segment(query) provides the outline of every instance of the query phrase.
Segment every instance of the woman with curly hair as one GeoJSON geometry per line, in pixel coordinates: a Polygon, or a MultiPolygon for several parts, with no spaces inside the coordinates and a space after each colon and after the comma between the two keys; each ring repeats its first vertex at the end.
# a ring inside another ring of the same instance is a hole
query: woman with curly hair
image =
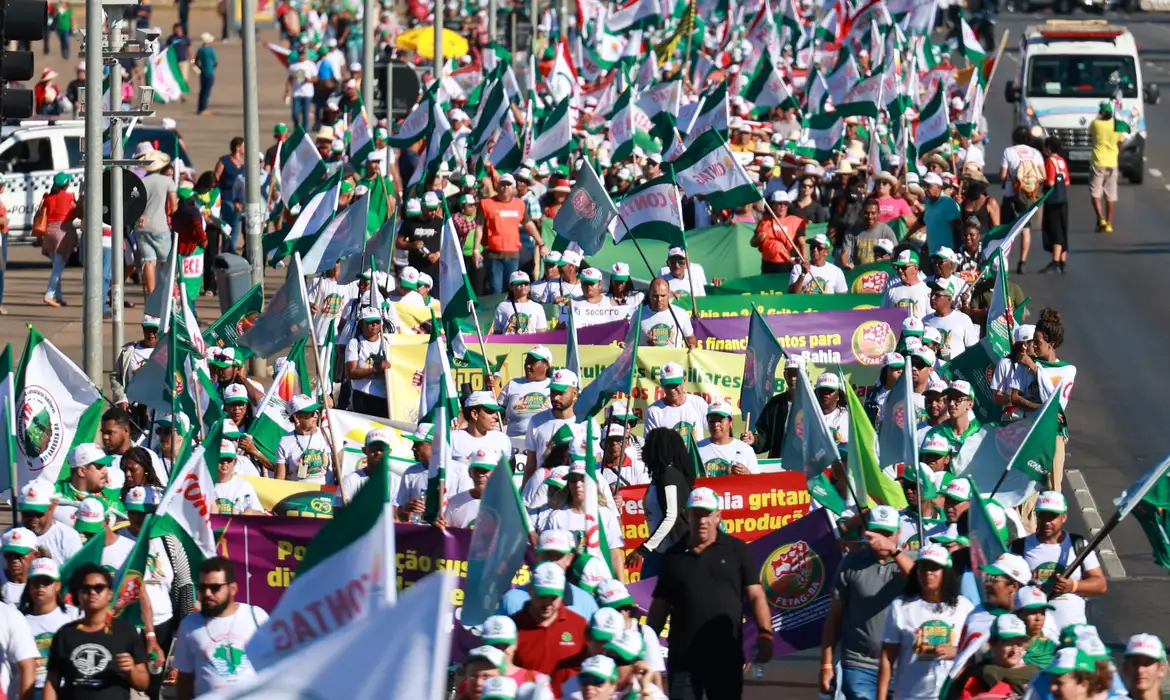
{"type": "Polygon", "coordinates": [[[1032,356],[1025,354],[1020,364],[1026,371],[1017,372],[1010,386],[1013,405],[1030,412],[1041,409],[1051,396],[1058,393],[1060,430],[1049,479],[1049,490],[1060,491],[1062,483],[1065,449],[1068,436],[1066,415],[1068,401],[1074,384],[1077,370],[1075,366],[1059,359],[1056,350],[1063,344],[1064,330],[1060,313],[1054,309],[1046,308],[1041,311],[1034,334],[1032,356]]]}
{"type": "Polygon", "coordinates": [[[960,585],[959,573],[954,568],[950,553],[941,545],[931,544],[922,548],[910,574],[904,593],[891,604],[886,618],[877,684],[877,700],[932,700],[937,699],[947,678],[967,616],[973,609],[973,603],[959,593],[960,585]]]}

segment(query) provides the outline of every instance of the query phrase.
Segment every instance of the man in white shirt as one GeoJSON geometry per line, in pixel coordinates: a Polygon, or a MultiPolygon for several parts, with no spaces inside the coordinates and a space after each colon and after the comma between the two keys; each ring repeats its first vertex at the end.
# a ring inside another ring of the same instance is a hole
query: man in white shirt
{"type": "Polygon", "coordinates": [[[839,375],[831,371],[824,371],[818,376],[814,389],[821,407],[824,421],[835,441],[840,444],[848,444],[850,435],[850,420],[846,408],[840,404],[841,392],[841,381],[839,375]]]}
{"type": "Polygon", "coordinates": [[[936,329],[940,334],[940,357],[944,360],[951,360],[963,353],[968,348],[978,344],[980,339],[978,329],[969,317],[965,313],[954,308],[955,288],[952,280],[936,280],[931,286],[930,305],[934,312],[924,317],[923,322],[926,327],[936,329]]]}
{"type": "Polygon", "coordinates": [[[4,690],[9,698],[22,698],[38,696],[40,692],[35,690],[37,662],[42,658],[26,618],[12,605],[0,605],[0,689],[4,690]]]}
{"type": "Polygon", "coordinates": [[[671,304],[670,300],[672,295],[669,284],[665,279],[659,278],[651,282],[646,299],[646,305],[642,312],[640,324],[639,342],[642,346],[684,348],[696,348],[697,342],[691,321],[685,310],[671,304]]]}
{"type": "Polygon", "coordinates": [[[247,645],[257,629],[268,620],[268,614],[261,608],[237,602],[238,586],[235,576],[235,564],[225,558],[216,556],[204,561],[199,568],[197,591],[200,602],[200,613],[188,615],[180,622],[171,664],[179,674],[176,686],[176,698],[186,700],[228,688],[254,676],[256,672],[247,654],[247,645]]]}
{"type": "Polygon", "coordinates": [[[756,455],[752,447],[732,436],[733,423],[731,406],[723,401],[709,405],[707,412],[707,422],[711,436],[698,443],[699,455],[705,469],[707,477],[754,474],[759,472],[756,455]]]}
{"type": "Polygon", "coordinates": [[[680,363],[668,362],[660,370],[659,381],[664,393],[663,397],[648,407],[646,412],[645,433],[660,427],[676,429],[682,434],[689,433],[697,443],[705,438],[705,426],[708,407],[707,402],[701,397],[687,393],[683,385],[686,379],[686,371],[680,363]]]}
{"type": "Polygon", "coordinates": [[[817,234],[808,241],[810,260],[802,260],[799,264],[794,266],[790,275],[788,293],[793,294],[846,294],[848,289],[842,269],[827,261],[830,245],[827,237],[823,234],[817,234]]]}
{"type": "Polygon", "coordinates": [[[478,451],[472,458],[468,469],[472,485],[470,489],[450,496],[446,510],[441,521],[435,524],[441,527],[468,528],[474,527],[477,519],[482,496],[492,472],[500,463],[501,453],[478,451]]]}
{"type": "Polygon", "coordinates": [[[922,318],[927,314],[930,307],[930,290],[921,275],[919,257],[916,252],[908,249],[902,251],[893,262],[899,281],[888,286],[882,301],[882,308],[904,308],[911,317],[922,318]]]}
{"type": "Polygon", "coordinates": [[[38,549],[60,565],[82,548],[81,538],[73,528],[53,518],[56,504],[52,487],[41,480],[37,479],[23,486],[19,500],[19,507],[22,524],[38,537],[38,549]]]}
{"type": "MultiPolygon", "coordinates": [[[[434,430],[433,424],[421,423],[413,434],[404,434],[405,438],[413,443],[411,452],[417,461],[404,472],[393,492],[391,503],[394,507],[396,517],[399,522],[407,522],[420,523],[425,509],[425,499],[428,483],[428,470],[431,459],[434,430]]],[[[445,466],[445,485],[449,498],[472,487],[466,464],[450,459],[445,466]]]]}
{"type": "MultiPolygon", "coordinates": [[[[1012,145],[1004,149],[999,175],[1004,193],[1002,205],[1003,221],[1011,221],[1024,212],[1034,199],[1027,197],[1025,193],[1017,192],[1014,183],[1020,175],[1020,167],[1022,163],[1029,163],[1028,171],[1038,174],[1040,178],[1044,177],[1046,170],[1044,158],[1040,151],[1029,144],[1032,139],[1028,126],[1017,126],[1012,133],[1012,145]]],[[[1019,246],[1019,264],[1016,272],[1022,274],[1030,246],[1032,226],[1041,228],[1043,210],[1041,206],[1026,227],[1022,229],[1019,246]]]]}
{"type": "Polygon", "coordinates": [[[1035,533],[1011,543],[1010,549],[1024,558],[1036,584],[1042,587],[1048,586],[1051,593],[1049,603],[1053,608],[1051,613],[1057,628],[1062,629],[1067,625],[1086,624],[1084,597],[1103,595],[1107,590],[1107,582],[1095,553],[1090,552],[1079,567],[1069,574],[1065,569],[1085,546],[1085,538],[1062,530],[1067,521],[1067,502],[1063,494],[1053,491],[1046,491],[1040,494],[1035,507],[1037,526],[1035,533]]]}
{"type": "MultiPolygon", "coordinates": [[[[543,466],[551,439],[561,426],[568,424],[575,437],[579,440],[585,438],[588,426],[583,422],[579,423],[575,415],[575,406],[579,392],[579,379],[575,373],[567,369],[559,369],[552,374],[549,387],[550,408],[533,416],[525,440],[526,460],[524,482],[526,483],[535,476],[542,481],[547,477],[547,470],[543,466]]],[[[595,448],[600,439],[600,430],[594,422],[595,448]]]]}
{"type": "Polygon", "coordinates": [[[672,247],[668,253],[667,265],[660,269],[661,276],[668,282],[671,291],[676,294],[692,295],[692,283],[693,285],[693,296],[697,297],[706,296],[705,287],[707,280],[703,267],[698,263],[689,262],[686,250],[681,247],[672,247]]]}
{"type": "Polygon", "coordinates": [[[451,433],[451,447],[452,459],[467,464],[472,455],[479,451],[495,451],[510,456],[512,452],[512,444],[507,435],[499,429],[502,410],[493,394],[487,391],[477,391],[470,394],[463,404],[463,416],[466,422],[466,428],[451,433]]]}

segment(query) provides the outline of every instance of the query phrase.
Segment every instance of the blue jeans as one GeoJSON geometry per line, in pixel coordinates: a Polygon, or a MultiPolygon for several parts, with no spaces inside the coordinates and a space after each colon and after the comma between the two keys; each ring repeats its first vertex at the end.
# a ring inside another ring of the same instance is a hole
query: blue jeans
{"type": "Polygon", "coordinates": [[[4,283],[8,257],[8,236],[0,232],[0,305],[3,301],[4,291],[4,283]]]}
{"type": "Polygon", "coordinates": [[[103,312],[107,313],[111,312],[111,308],[109,296],[112,273],[112,248],[108,247],[103,247],[102,252],[102,288],[103,312]]]}
{"type": "Polygon", "coordinates": [[[200,74],[200,90],[198,100],[197,114],[208,110],[209,106],[211,92],[215,79],[214,74],[209,74],[205,72],[200,74]]]}
{"type": "Polygon", "coordinates": [[[233,200],[229,200],[225,198],[221,200],[221,209],[220,220],[231,228],[231,233],[223,237],[220,250],[221,253],[236,253],[238,240],[240,235],[241,221],[240,212],[236,211],[233,200]]]}
{"type": "Polygon", "coordinates": [[[59,302],[63,300],[62,293],[62,279],[67,260],[65,256],[60,254],[52,254],[52,267],[45,296],[45,299],[53,299],[59,302]]]}
{"type": "Polygon", "coordinates": [[[844,667],[841,670],[841,685],[840,690],[846,700],[876,700],[877,696],[878,670],[844,667]]]}
{"type": "MultiPolygon", "coordinates": [[[[57,32],[60,41],[62,58],[68,61],[70,52],[70,46],[71,30],[59,30],[57,32]]],[[[48,44],[46,40],[46,48],[48,44]]]]}
{"type": "Polygon", "coordinates": [[[308,130],[311,125],[309,120],[310,110],[312,103],[312,97],[292,97],[292,118],[295,124],[300,125],[303,129],[308,130]]]}
{"type": "Polygon", "coordinates": [[[487,266],[488,276],[489,294],[497,294],[506,290],[511,273],[518,271],[519,261],[518,257],[501,259],[487,258],[485,261],[487,266]]]}

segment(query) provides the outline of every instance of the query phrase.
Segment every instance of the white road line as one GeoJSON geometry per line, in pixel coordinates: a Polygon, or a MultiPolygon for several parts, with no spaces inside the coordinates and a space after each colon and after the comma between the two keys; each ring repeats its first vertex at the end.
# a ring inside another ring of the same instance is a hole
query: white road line
{"type": "Polygon", "coordinates": [[[1157,169],[1153,168],[1149,168],[1148,171],[1150,175],[1154,177],[1161,178],[1163,175],[1161,171],[1157,169]]]}
{"type": "Polygon", "coordinates": [[[1170,184],[1165,185],[1165,187],[1169,192],[1170,190],[1170,184]]]}
{"type": "MultiPolygon", "coordinates": [[[[1067,470],[1065,475],[1067,484],[1072,491],[1073,498],[1083,517],[1089,530],[1086,536],[1091,537],[1104,527],[1104,523],[1096,506],[1094,499],[1082,474],[1079,470],[1067,470]]],[[[1107,575],[1112,579],[1123,579],[1127,577],[1125,570],[1111,540],[1108,536],[1103,539],[1096,552],[1107,575]]]]}

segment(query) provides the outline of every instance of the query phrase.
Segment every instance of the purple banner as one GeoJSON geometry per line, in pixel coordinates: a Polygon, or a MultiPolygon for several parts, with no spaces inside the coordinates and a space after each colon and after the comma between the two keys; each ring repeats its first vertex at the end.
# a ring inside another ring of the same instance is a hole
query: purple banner
{"type": "MultiPolygon", "coordinates": [[[[226,516],[212,515],[212,525],[219,536],[218,553],[235,563],[239,583],[238,601],[256,605],[271,612],[294,579],[297,565],[304,555],[309,542],[327,521],[313,518],[254,516],[226,516]]],[[[397,524],[395,528],[398,590],[404,590],[432,572],[446,569],[458,575],[461,579],[455,597],[453,624],[452,661],[463,659],[468,650],[478,646],[477,637],[458,623],[467,573],[467,556],[473,531],[466,529],[439,530],[428,525],[397,524]]],[[[529,566],[524,564],[513,579],[513,586],[526,585],[530,576],[529,566]]]]}
{"type": "MultiPolygon", "coordinates": [[[[759,582],[763,587],[771,615],[774,638],[773,659],[819,646],[830,602],[833,579],[841,559],[831,522],[823,510],[814,512],[747,545],[754,559],[760,565],[759,582]]],[[[648,612],[656,582],[656,576],[629,584],[629,590],[642,610],[648,612]]],[[[745,658],[750,659],[758,635],[751,606],[745,604],[743,635],[745,658]]],[[[668,644],[669,623],[660,639],[665,648],[668,644]]]]}
{"type": "MultiPolygon", "coordinates": [[[[578,344],[583,345],[596,345],[603,346],[624,341],[629,325],[629,320],[620,320],[600,324],[578,327],[578,344]]],[[[517,334],[491,334],[485,337],[485,343],[525,343],[549,345],[566,344],[567,330],[563,327],[556,330],[535,333],[517,334]]]]}

